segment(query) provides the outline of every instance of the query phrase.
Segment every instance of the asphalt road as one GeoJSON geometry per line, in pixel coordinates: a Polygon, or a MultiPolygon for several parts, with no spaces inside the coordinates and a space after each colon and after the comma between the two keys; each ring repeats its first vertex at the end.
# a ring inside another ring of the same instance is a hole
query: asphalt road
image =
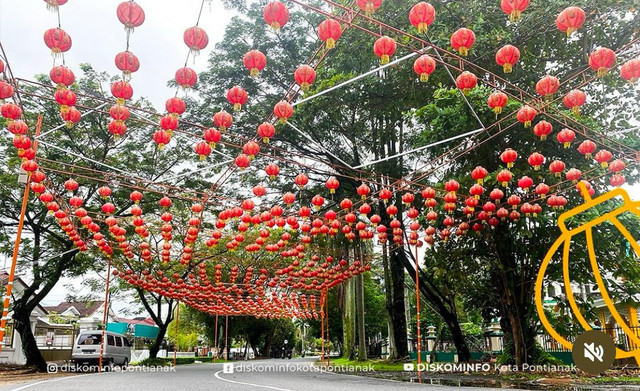
{"type": "MultiPolygon", "coordinates": [[[[84,374],[53,378],[48,380],[4,386],[0,377],[0,391],[42,390],[51,391],[71,391],[80,390],[103,391],[128,390],[145,391],[173,391],[177,390],[198,391],[236,391],[259,390],[296,391],[366,391],[409,390],[428,389],[440,391],[458,390],[462,388],[392,381],[367,377],[316,371],[312,365],[314,358],[287,360],[264,360],[234,363],[234,372],[229,374],[229,368],[224,369],[224,364],[197,364],[176,366],[175,371],[168,372],[148,371],[134,371],[134,366],[125,372],[97,373],[84,374]],[[238,369],[238,365],[244,365],[243,370],[238,369]]],[[[490,388],[464,388],[464,390],[499,390],[490,388]]]]}

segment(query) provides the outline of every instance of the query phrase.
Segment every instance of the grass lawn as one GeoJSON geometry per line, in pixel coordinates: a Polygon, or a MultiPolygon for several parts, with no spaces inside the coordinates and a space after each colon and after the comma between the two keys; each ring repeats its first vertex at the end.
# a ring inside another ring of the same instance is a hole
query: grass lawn
{"type": "MultiPolygon", "coordinates": [[[[393,362],[391,361],[378,359],[365,361],[349,360],[346,358],[330,358],[330,364],[340,366],[366,366],[371,364],[375,371],[404,371],[404,362],[393,362]]],[[[320,361],[316,361],[316,365],[322,365],[320,361]]]]}

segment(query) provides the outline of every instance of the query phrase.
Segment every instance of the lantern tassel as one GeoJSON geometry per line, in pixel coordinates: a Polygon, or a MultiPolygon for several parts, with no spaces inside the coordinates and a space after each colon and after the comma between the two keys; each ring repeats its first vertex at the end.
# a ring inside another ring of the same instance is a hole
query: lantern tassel
{"type": "Polygon", "coordinates": [[[507,63],[505,63],[503,67],[503,68],[504,73],[511,73],[513,70],[513,64],[507,63]]]}
{"type": "Polygon", "coordinates": [[[331,49],[335,47],[335,40],[332,38],[328,38],[326,41],[326,47],[327,49],[331,49]]]}

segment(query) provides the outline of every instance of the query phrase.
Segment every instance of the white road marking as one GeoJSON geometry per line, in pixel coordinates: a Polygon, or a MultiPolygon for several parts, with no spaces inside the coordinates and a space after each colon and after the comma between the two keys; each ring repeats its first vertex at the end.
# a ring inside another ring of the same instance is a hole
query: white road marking
{"type": "Polygon", "coordinates": [[[64,380],[72,378],[76,378],[93,375],[100,374],[98,373],[90,373],[92,374],[74,375],[68,376],[55,379],[50,379],[41,381],[34,383],[28,384],[14,389],[8,390],[11,391],[19,391],[38,385],[46,383],[50,383],[64,380]]]}
{"type": "Polygon", "coordinates": [[[224,379],[218,375],[224,371],[222,369],[214,374],[215,377],[220,380],[226,382],[243,385],[261,388],[265,388],[274,390],[279,391],[295,391],[288,389],[280,388],[272,386],[262,385],[249,383],[230,380],[228,379],[224,379]]]}

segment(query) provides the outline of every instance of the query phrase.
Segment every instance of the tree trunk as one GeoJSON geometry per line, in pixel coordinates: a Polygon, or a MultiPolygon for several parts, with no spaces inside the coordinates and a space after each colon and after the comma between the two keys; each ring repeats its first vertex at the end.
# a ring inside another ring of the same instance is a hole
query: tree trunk
{"type": "Polygon", "coordinates": [[[358,361],[364,361],[367,359],[366,344],[365,336],[364,301],[363,276],[360,273],[356,279],[355,284],[356,282],[357,310],[357,321],[358,343],[358,361]]]}
{"type": "Polygon", "coordinates": [[[353,360],[355,357],[355,312],[355,288],[354,279],[350,279],[343,284],[345,288],[344,295],[343,331],[344,351],[345,355],[349,360],[353,360]]]}
{"type": "Polygon", "coordinates": [[[387,312],[388,336],[389,343],[388,346],[389,358],[397,359],[398,358],[395,346],[393,314],[393,303],[392,290],[391,277],[389,265],[389,260],[387,248],[387,244],[385,242],[382,246],[383,266],[385,290],[385,307],[387,312]]]}
{"type": "Polygon", "coordinates": [[[21,347],[26,359],[26,366],[34,367],[40,372],[45,372],[47,369],[47,365],[37,345],[30,323],[30,311],[24,311],[24,307],[20,306],[16,306],[14,309],[13,318],[15,330],[18,332],[21,338],[21,347]]]}
{"type": "Polygon", "coordinates": [[[404,294],[405,270],[399,255],[400,253],[404,253],[403,249],[394,249],[390,255],[390,270],[392,289],[392,318],[396,357],[399,358],[404,358],[408,356],[407,329],[407,323],[405,313],[405,299],[404,294]]]}
{"type": "Polygon", "coordinates": [[[162,324],[155,324],[158,326],[159,330],[158,329],[158,334],[153,344],[150,348],[150,358],[157,358],[157,355],[164,340],[167,331],[168,325],[169,324],[164,324],[160,323],[162,324]]]}

